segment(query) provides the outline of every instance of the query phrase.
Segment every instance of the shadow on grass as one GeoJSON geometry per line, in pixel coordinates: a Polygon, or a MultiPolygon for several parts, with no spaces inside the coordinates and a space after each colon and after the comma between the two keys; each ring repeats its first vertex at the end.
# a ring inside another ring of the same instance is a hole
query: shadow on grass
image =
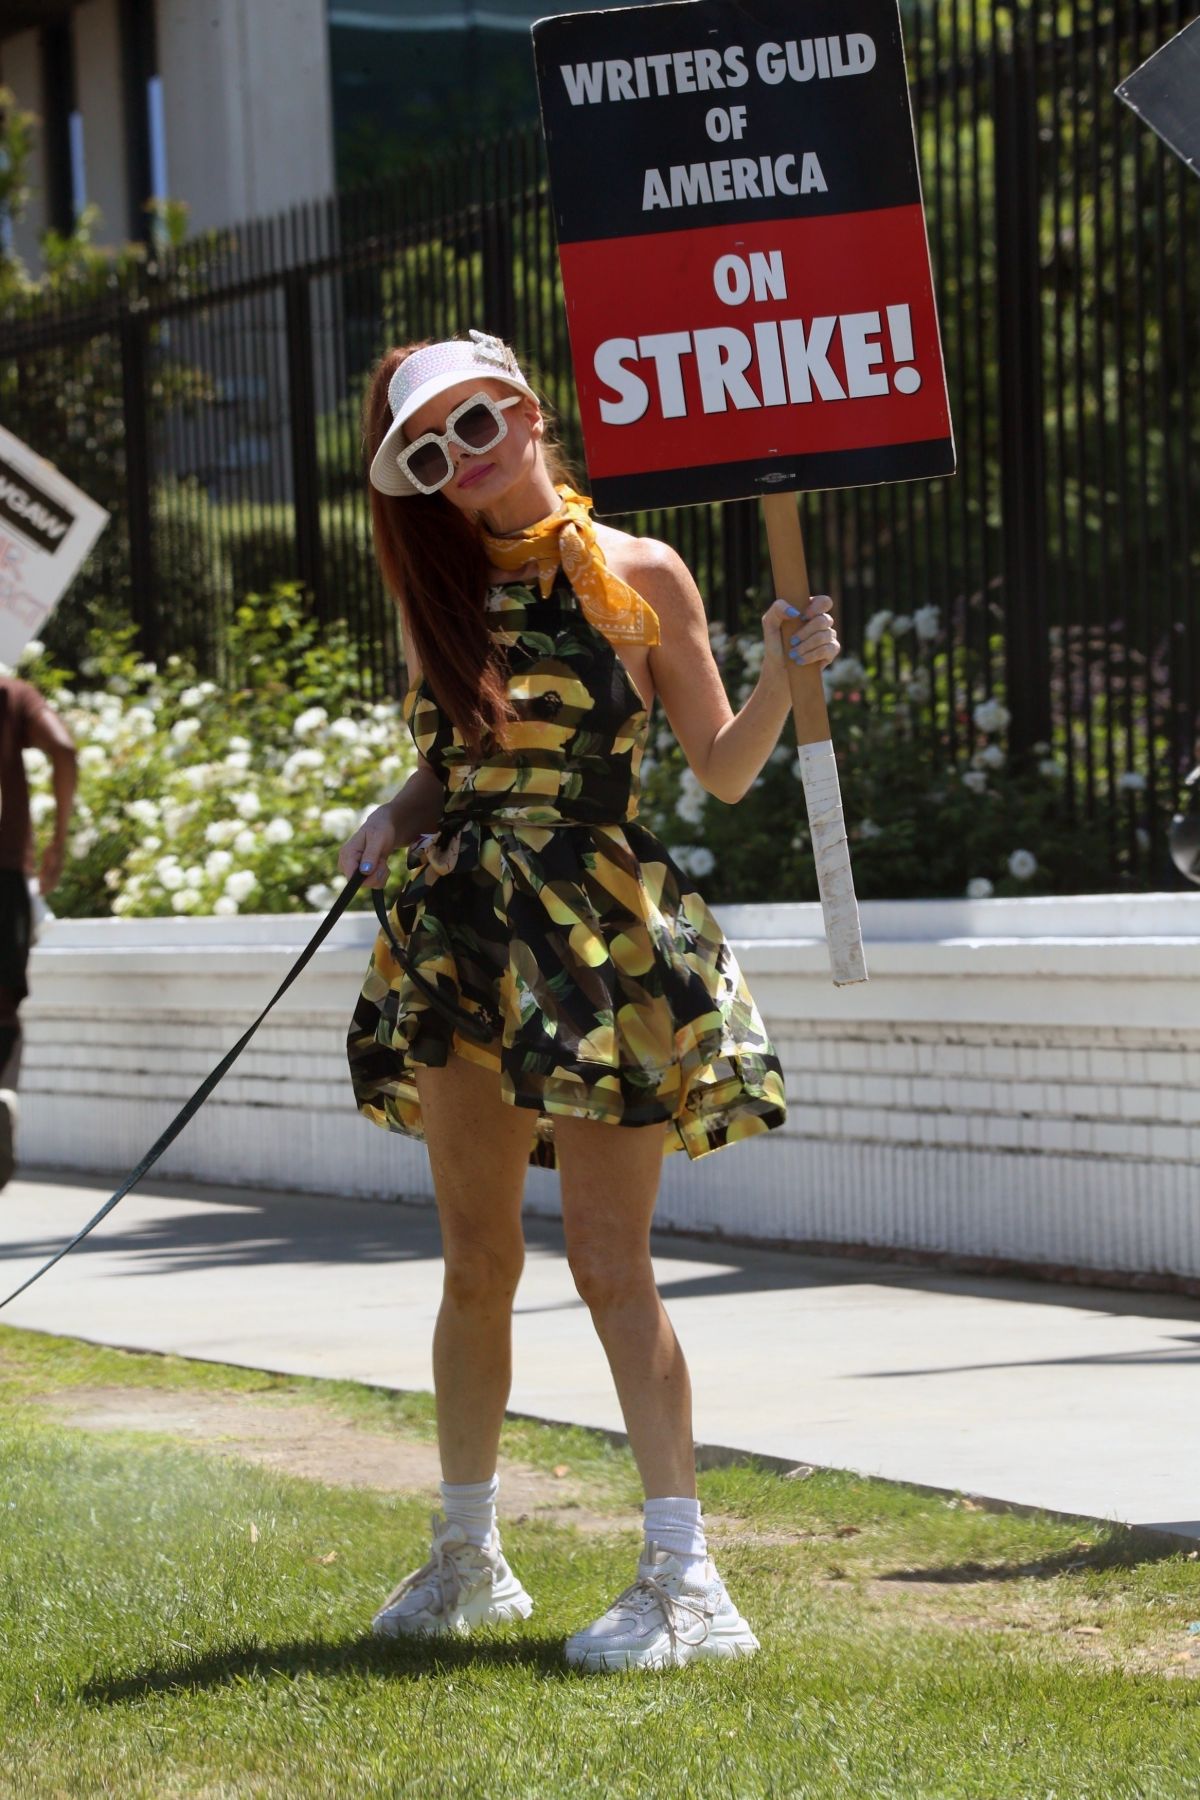
{"type": "Polygon", "coordinates": [[[1060,1552],[1023,1562],[986,1563],[970,1560],[959,1564],[934,1567],[911,1567],[879,1572],[874,1578],[881,1581],[958,1584],[997,1583],[1031,1578],[1052,1579],[1062,1575],[1135,1567],[1173,1559],[1186,1560],[1187,1548],[1150,1534],[1124,1530],[1106,1535],[1098,1544],[1086,1543],[1082,1540],[1060,1552]]]}
{"type": "Polygon", "coordinates": [[[249,1644],[195,1657],[150,1664],[138,1672],[116,1679],[95,1678],[79,1686],[78,1698],[93,1706],[120,1704],[156,1693],[217,1688],[240,1679],[273,1677],[367,1675],[414,1681],[470,1666],[527,1668],[547,1679],[578,1678],[579,1674],[564,1661],[562,1637],[538,1637],[507,1640],[476,1637],[464,1641],[453,1638],[383,1640],[368,1636],[339,1643],[318,1639],[249,1644]]]}

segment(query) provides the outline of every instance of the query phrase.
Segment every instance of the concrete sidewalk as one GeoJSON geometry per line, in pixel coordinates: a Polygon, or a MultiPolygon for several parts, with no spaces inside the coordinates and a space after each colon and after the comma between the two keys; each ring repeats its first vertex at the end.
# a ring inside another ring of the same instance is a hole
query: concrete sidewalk
{"type": "MultiPolygon", "coordinates": [[[[1200,1389],[1200,1301],[962,1275],[742,1248],[671,1235],[654,1240],[658,1283],[692,1371],[696,1441],[1200,1537],[1200,1438],[1193,1429],[1200,1389]]],[[[148,1180],[30,1290],[0,1312],[0,1323],[118,1346],[404,1389],[431,1389],[430,1342],[441,1290],[437,1217],[425,1207],[148,1180]]],[[[619,1430],[622,1422],[604,1355],[571,1281],[556,1223],[527,1219],[528,1260],[515,1307],[513,1412],[619,1430]]],[[[1,1298],[93,1216],[112,1188],[99,1182],[25,1172],[0,1194],[1,1298]]]]}

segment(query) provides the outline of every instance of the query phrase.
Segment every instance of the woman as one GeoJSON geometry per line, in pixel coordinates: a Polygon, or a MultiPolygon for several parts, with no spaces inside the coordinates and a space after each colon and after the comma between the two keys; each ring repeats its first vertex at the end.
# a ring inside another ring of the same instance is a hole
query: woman
{"type": "Polygon", "coordinates": [[[496,1517],[498,1443],[511,1380],[511,1311],[524,1254],[520,1212],[527,1165],[559,1169],[567,1256],[610,1363],[644,1493],[645,1548],[634,1583],[565,1649],[580,1668],[662,1667],[759,1648],[708,1557],[696,1488],[688,1370],[654,1283],[648,1240],[664,1153],[683,1148],[693,1158],[784,1123],[782,1069],[727,943],[703,900],[657,838],[637,823],[638,769],[656,696],[704,787],[730,805],[744,795],[774,747],[791,710],[785,657],[824,665],[839,649],[824,596],[801,614],[777,600],[763,616],[763,674],[734,718],[709,646],[703,602],[683,562],[667,545],[593,523],[547,441],[544,413],[508,345],[475,331],[469,338],[391,350],[376,367],[363,408],[375,545],[384,580],[401,605],[410,682],[403,711],[419,752],[417,773],[340,850],[340,870],[384,887],[389,854],[409,843],[403,889],[377,939],[347,1042],[358,1109],[374,1123],[427,1141],[441,1226],[446,1276],[433,1347],[444,1517],[435,1514],[431,1558],[394,1588],[372,1622],[379,1635],[466,1629],[530,1614],[533,1603],[501,1553],[496,1517]]]}

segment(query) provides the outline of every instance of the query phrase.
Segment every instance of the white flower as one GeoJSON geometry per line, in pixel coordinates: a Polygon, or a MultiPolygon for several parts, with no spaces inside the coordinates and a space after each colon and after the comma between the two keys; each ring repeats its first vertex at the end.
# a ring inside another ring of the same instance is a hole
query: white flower
{"type": "Polygon", "coordinates": [[[185,886],[185,875],[176,858],[171,855],[161,859],[155,866],[155,872],[161,886],[170,891],[177,891],[185,886]]]}
{"type": "Polygon", "coordinates": [[[1121,791],[1134,792],[1143,791],[1146,787],[1146,778],[1143,773],[1133,770],[1127,770],[1119,778],[1117,785],[1121,791]]]}
{"type": "Polygon", "coordinates": [[[222,766],[237,771],[244,771],[249,768],[251,760],[250,754],[246,751],[238,750],[229,752],[223,759],[222,766]]]}
{"type": "Polygon", "coordinates": [[[238,832],[239,828],[235,821],[226,820],[212,821],[206,826],[204,836],[207,843],[214,846],[222,846],[228,843],[238,832]]]}
{"type": "Polygon", "coordinates": [[[1013,877],[1020,880],[1028,880],[1036,871],[1038,866],[1037,861],[1031,852],[1023,849],[1018,849],[1012,853],[1008,860],[1008,868],[1013,877]]]}
{"type": "Polygon", "coordinates": [[[671,847],[670,855],[680,869],[689,874],[701,877],[710,873],[715,866],[715,858],[711,850],[706,846],[685,846],[671,847]]]}
{"type": "Polygon", "coordinates": [[[910,615],[897,615],[892,618],[891,627],[893,636],[898,637],[906,635],[913,629],[914,620],[910,615]]]}
{"type": "Polygon", "coordinates": [[[1003,730],[1010,723],[1011,715],[1008,709],[995,699],[990,699],[978,704],[974,710],[973,717],[977,728],[987,734],[1003,730]]]}
{"type": "Polygon", "coordinates": [[[860,839],[867,840],[881,836],[883,828],[869,818],[861,820],[858,829],[858,835],[860,839]]]}
{"type": "MultiPolygon", "coordinates": [[[[161,846],[162,842],[161,838],[156,835],[148,835],[142,841],[142,847],[148,854],[158,850],[161,846]]],[[[134,885],[131,879],[130,886],[134,885]]]]}
{"type": "Polygon", "coordinates": [[[975,877],[969,881],[966,890],[966,897],[972,900],[981,900],[990,897],[994,891],[992,882],[987,877],[975,877]]]}
{"type": "Polygon", "coordinates": [[[330,735],[348,743],[356,742],[360,734],[360,726],[353,720],[346,718],[340,718],[333,721],[330,727],[330,735]]]}
{"type": "Polygon", "coordinates": [[[31,796],[29,803],[29,811],[31,819],[34,824],[41,824],[55,809],[55,801],[51,795],[44,793],[38,793],[31,796]]]}
{"type": "Polygon", "coordinates": [[[197,910],[200,904],[201,898],[200,893],[193,887],[184,887],[174,892],[172,896],[172,906],[174,911],[178,913],[185,913],[197,910]]]}
{"type": "Polygon", "coordinates": [[[747,673],[757,676],[761,669],[765,653],[765,640],[759,636],[743,643],[741,649],[743,668],[747,673]]]}
{"type": "Polygon", "coordinates": [[[229,739],[228,747],[230,751],[236,752],[251,751],[253,748],[251,741],[241,736],[235,736],[229,739]]]}
{"type": "Polygon", "coordinates": [[[81,857],[86,855],[98,840],[98,834],[93,830],[86,828],[73,834],[70,843],[70,849],[73,856],[81,857]]]}
{"type": "Polygon", "coordinates": [[[246,828],[238,830],[232,841],[232,848],[240,855],[251,855],[258,849],[258,839],[255,833],[246,828]]]}
{"type": "Polygon", "coordinates": [[[309,735],[320,727],[328,723],[328,714],[325,708],[317,706],[304,710],[293,722],[293,734],[298,737],[304,737],[309,735]]]}
{"type": "Polygon", "coordinates": [[[199,705],[204,697],[204,691],[199,685],[183,690],[178,697],[179,706],[185,708],[191,708],[199,705]]]}
{"type": "Polygon", "coordinates": [[[986,746],[979,752],[976,759],[979,765],[985,768],[995,770],[1002,768],[1006,760],[1005,752],[1001,746],[995,744],[991,744],[986,746]]]}
{"type": "Polygon", "coordinates": [[[214,782],[214,764],[199,764],[185,767],[178,771],[179,777],[186,785],[196,791],[203,790],[214,782]]]}
{"type": "Polygon", "coordinates": [[[136,902],[134,896],[127,892],[117,894],[112,901],[112,911],[114,915],[120,916],[131,911],[136,902]]]}
{"type": "Polygon", "coordinates": [[[243,820],[252,820],[258,817],[261,811],[261,803],[257,793],[252,789],[246,789],[236,795],[233,802],[235,810],[243,820]]]}
{"type": "Polygon", "coordinates": [[[43,642],[35,638],[30,640],[25,646],[19,657],[19,663],[35,660],[44,654],[45,647],[43,642]]]}
{"type": "Polygon", "coordinates": [[[330,838],[343,839],[355,831],[358,824],[358,813],[351,807],[334,807],[320,813],[320,829],[323,835],[330,838]]]}
{"type": "Polygon", "coordinates": [[[868,642],[875,643],[887,630],[891,624],[893,617],[892,611],[882,610],[873,614],[865,626],[865,637],[868,642]]]}
{"type": "Polygon", "coordinates": [[[89,744],[81,748],[78,754],[78,762],[82,768],[100,768],[106,766],[109,760],[105,751],[99,745],[89,744]]]}
{"type": "Polygon", "coordinates": [[[275,845],[281,845],[290,842],[294,837],[294,829],[289,821],[281,816],[277,816],[269,821],[264,829],[263,835],[267,843],[275,845]]]}
{"type": "Polygon", "coordinates": [[[913,622],[918,638],[923,641],[930,641],[937,637],[940,630],[940,609],[937,605],[929,604],[916,610],[913,616],[913,622]]]}
{"type": "Polygon", "coordinates": [[[229,874],[224,884],[224,892],[240,903],[246,899],[258,884],[258,878],[254,872],[249,870],[238,870],[229,874]]]}
{"type": "Polygon", "coordinates": [[[1065,772],[1063,765],[1054,758],[1049,758],[1038,763],[1038,772],[1047,779],[1059,779],[1065,772]]]}
{"type": "Polygon", "coordinates": [[[963,785],[967,787],[972,793],[981,794],[987,790],[987,775],[985,771],[977,769],[970,769],[963,773],[962,778],[963,785]]]}
{"type": "Polygon", "coordinates": [[[205,873],[209,879],[215,881],[232,869],[233,857],[229,850],[215,849],[206,857],[204,867],[205,873]]]}
{"type": "Polygon", "coordinates": [[[201,730],[201,721],[195,717],[177,721],[171,728],[170,733],[171,741],[180,746],[184,746],[201,730]]]}
{"type": "Polygon", "coordinates": [[[675,809],[678,816],[688,823],[699,824],[704,816],[707,797],[706,791],[691,768],[687,767],[682,771],[678,796],[675,809]]]}
{"type": "Polygon", "coordinates": [[[916,704],[923,704],[928,701],[931,696],[931,684],[927,672],[921,670],[906,686],[907,699],[916,704]]]}
{"type": "Polygon", "coordinates": [[[788,763],[792,760],[793,752],[789,746],[784,744],[776,747],[771,753],[769,760],[772,765],[781,766],[788,763]]]}
{"type": "Polygon", "coordinates": [[[854,686],[865,680],[866,670],[861,661],[853,656],[846,656],[838,659],[823,671],[823,677],[829,689],[833,691],[854,686]]]}
{"type": "Polygon", "coordinates": [[[193,815],[195,809],[194,805],[182,805],[172,801],[167,801],[162,804],[161,815],[161,823],[169,835],[176,836],[193,815]]]}
{"type": "Polygon", "coordinates": [[[333,887],[327,884],[315,884],[305,889],[305,899],[314,911],[326,911],[335,897],[335,891],[333,887]]]}
{"type": "Polygon", "coordinates": [[[317,770],[324,767],[325,758],[322,752],[314,748],[306,748],[292,753],[283,764],[282,771],[284,779],[290,781],[299,773],[307,769],[317,770]]]}
{"type": "Polygon", "coordinates": [[[239,904],[236,898],[229,894],[223,894],[216,899],[213,905],[213,913],[220,916],[227,916],[236,915],[239,910],[239,904]]]}

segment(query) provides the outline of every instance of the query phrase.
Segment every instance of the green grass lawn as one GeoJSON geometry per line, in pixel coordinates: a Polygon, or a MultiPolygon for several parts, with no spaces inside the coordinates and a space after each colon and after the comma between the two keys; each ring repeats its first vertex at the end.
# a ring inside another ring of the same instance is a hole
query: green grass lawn
{"type": "Polygon", "coordinates": [[[506,1552],[536,1602],[528,1623],[461,1641],[377,1642],[370,1617],[397,1578],[425,1557],[433,1492],[391,1495],[308,1480],[159,1435],[65,1427],[53,1401],[67,1389],[152,1387],[318,1405],[366,1432],[431,1439],[431,1399],[92,1346],[0,1326],[0,1634],[0,1795],[165,1797],[296,1796],[608,1796],[705,1800],[759,1796],[1100,1800],[1200,1794],[1200,1616],[1200,1560],[1153,1539],[1081,1524],[995,1513],[884,1482],[826,1473],[791,1481],[750,1462],[702,1474],[701,1495],[722,1574],[764,1645],[757,1658],[655,1674],[579,1675],[561,1661],[562,1638],[598,1613],[633,1576],[639,1492],[630,1456],[597,1434],[512,1422],[501,1454],[546,1472],[567,1464],[588,1524],[502,1521],[506,1552]]]}

